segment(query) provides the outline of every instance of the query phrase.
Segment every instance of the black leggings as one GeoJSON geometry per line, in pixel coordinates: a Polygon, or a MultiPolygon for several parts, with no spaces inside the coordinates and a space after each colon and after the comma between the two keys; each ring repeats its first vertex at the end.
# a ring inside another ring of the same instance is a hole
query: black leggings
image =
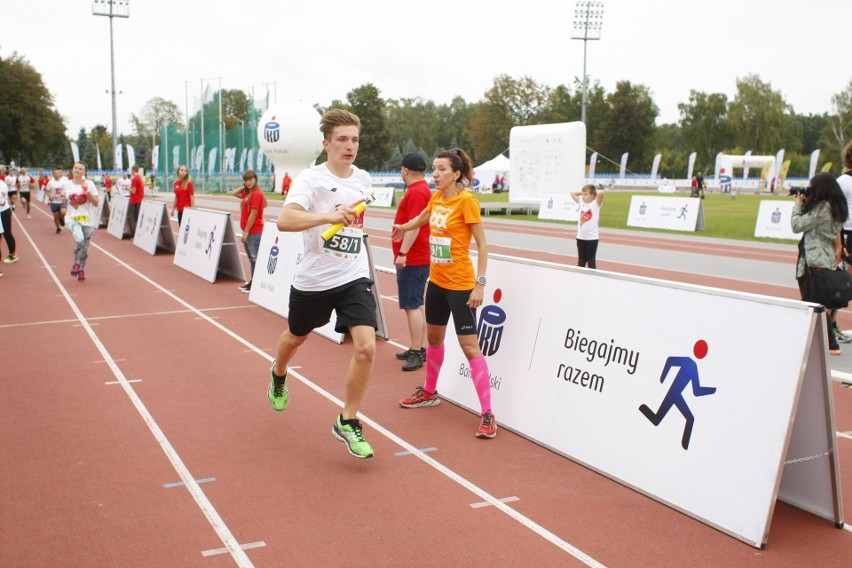
{"type": "Polygon", "coordinates": [[[589,240],[577,239],[578,259],[578,266],[583,267],[587,266],[592,269],[596,269],[596,253],[599,241],[597,239],[593,240],[589,240]]]}
{"type": "Polygon", "coordinates": [[[0,236],[6,239],[10,255],[14,255],[16,251],[16,244],[15,239],[12,233],[12,212],[10,208],[0,213],[0,218],[4,231],[0,236]]]}

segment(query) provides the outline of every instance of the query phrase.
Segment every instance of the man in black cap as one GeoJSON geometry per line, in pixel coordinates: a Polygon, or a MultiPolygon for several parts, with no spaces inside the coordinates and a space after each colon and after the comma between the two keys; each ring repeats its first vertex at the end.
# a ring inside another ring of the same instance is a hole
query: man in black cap
{"type": "MultiPolygon", "coordinates": [[[[425,224],[416,231],[408,231],[400,242],[393,242],[394,263],[396,267],[399,299],[399,307],[405,311],[411,340],[410,349],[396,354],[397,359],[406,360],[402,367],[403,371],[413,371],[423,367],[425,360],[425,345],[426,327],[424,307],[424,293],[429,274],[430,263],[429,250],[429,225],[425,224]]],[[[407,187],[406,191],[399,204],[393,223],[401,225],[418,216],[426,207],[431,197],[431,192],[425,179],[426,162],[423,156],[417,153],[406,154],[401,163],[401,176],[407,187]]]]}

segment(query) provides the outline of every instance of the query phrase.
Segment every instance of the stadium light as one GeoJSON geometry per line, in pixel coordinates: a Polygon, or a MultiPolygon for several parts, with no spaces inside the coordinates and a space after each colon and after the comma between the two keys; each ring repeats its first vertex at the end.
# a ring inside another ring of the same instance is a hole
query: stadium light
{"type": "Polygon", "coordinates": [[[589,40],[600,40],[603,22],[604,6],[603,1],[592,1],[580,0],[576,2],[574,26],[572,30],[571,38],[584,41],[584,47],[582,89],[582,98],[581,119],[584,124],[586,123],[586,114],[588,83],[587,66],[587,45],[589,40]]]}
{"type": "MultiPolygon", "coordinates": [[[[92,15],[109,17],[110,43],[111,85],[112,123],[112,140],[113,160],[115,160],[116,148],[118,144],[117,125],[116,96],[114,55],[113,38],[113,18],[117,17],[122,18],[130,18],[130,0],[94,0],[92,7],[92,15]]],[[[121,169],[121,164],[114,164],[113,168],[121,169]]]]}

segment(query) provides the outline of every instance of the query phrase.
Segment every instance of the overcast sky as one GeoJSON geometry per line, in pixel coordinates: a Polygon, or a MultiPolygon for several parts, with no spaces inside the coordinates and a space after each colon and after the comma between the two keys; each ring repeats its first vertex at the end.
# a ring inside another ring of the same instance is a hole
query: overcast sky
{"type": "MultiPolygon", "coordinates": [[[[155,95],[185,107],[186,94],[197,96],[203,79],[223,88],[288,97],[323,105],[370,81],[385,98],[421,97],[442,104],[459,95],[469,102],[479,101],[500,73],[516,78],[529,76],[544,86],[571,85],[583,72],[583,42],[570,39],[575,3],[552,0],[459,0],[447,2],[249,0],[234,1],[130,0],[130,19],[114,18],[118,131],[130,135],[129,117],[155,95]]],[[[829,112],[831,96],[843,90],[852,77],[849,0],[813,0],[805,3],[786,0],[681,0],[605,0],[601,40],[588,42],[587,73],[610,93],[621,79],[648,86],[659,108],[658,124],[678,121],[677,103],[688,102],[690,89],[736,95],[736,80],[753,72],[779,92],[801,114],[829,112]]],[[[2,10],[0,55],[22,54],[41,74],[74,138],[80,128],[102,124],[111,129],[109,18],[92,15],[92,0],[10,0],[2,10]]]]}

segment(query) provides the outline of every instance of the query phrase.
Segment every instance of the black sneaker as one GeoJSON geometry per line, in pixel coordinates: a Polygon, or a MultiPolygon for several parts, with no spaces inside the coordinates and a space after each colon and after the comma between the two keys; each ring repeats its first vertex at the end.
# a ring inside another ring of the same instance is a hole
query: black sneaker
{"type": "Polygon", "coordinates": [[[247,282],[245,285],[241,286],[238,288],[241,292],[246,293],[250,293],[251,287],[251,282],[247,282]]]}
{"type": "Polygon", "coordinates": [[[425,360],[426,349],[422,348],[419,350],[415,350],[411,348],[404,351],[396,353],[395,357],[399,360],[407,361],[412,353],[416,353],[419,352],[423,360],[425,360]]]}
{"type": "Polygon", "coordinates": [[[402,366],[402,371],[413,371],[418,369],[422,367],[424,363],[424,358],[420,351],[411,351],[406,361],[402,366]]]}

